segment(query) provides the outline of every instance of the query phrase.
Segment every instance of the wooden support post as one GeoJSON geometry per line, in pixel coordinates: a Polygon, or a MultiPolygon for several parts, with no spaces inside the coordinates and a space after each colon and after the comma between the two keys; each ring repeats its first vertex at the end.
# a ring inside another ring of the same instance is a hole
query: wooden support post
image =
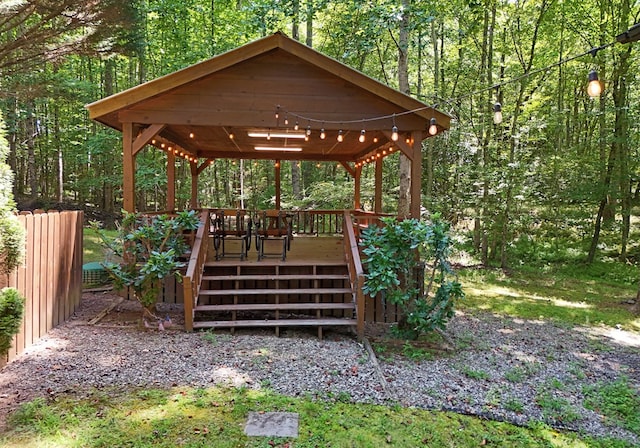
{"type": "Polygon", "coordinates": [[[361,198],[361,179],[362,167],[358,165],[355,169],[354,184],[354,209],[362,209],[361,198]]]}
{"type": "Polygon", "coordinates": [[[375,170],[375,186],[374,209],[375,213],[382,213],[382,187],[383,165],[383,158],[381,157],[376,159],[375,170]]]}
{"type": "Polygon", "coordinates": [[[281,161],[276,159],[275,164],[275,209],[280,211],[281,205],[281,161]]]}
{"type": "Polygon", "coordinates": [[[133,142],[134,138],[133,131],[133,123],[129,122],[125,122],[122,129],[123,141],[123,209],[128,212],[133,213],[135,210],[135,156],[133,150],[133,142]]]}
{"type": "Polygon", "coordinates": [[[410,191],[411,195],[410,214],[411,218],[420,219],[421,209],[421,186],[422,164],[422,156],[421,152],[422,142],[422,135],[418,132],[413,132],[411,137],[412,141],[411,143],[413,154],[411,166],[411,182],[410,191]]]}
{"type": "Polygon", "coordinates": [[[174,152],[168,152],[167,157],[167,199],[166,204],[167,210],[171,211],[175,210],[175,201],[176,197],[175,184],[175,166],[176,158],[174,152]]]}
{"type": "Polygon", "coordinates": [[[191,182],[191,192],[190,205],[192,209],[197,209],[199,205],[198,204],[198,180],[199,174],[198,169],[197,162],[192,161],[190,162],[191,182]]]}

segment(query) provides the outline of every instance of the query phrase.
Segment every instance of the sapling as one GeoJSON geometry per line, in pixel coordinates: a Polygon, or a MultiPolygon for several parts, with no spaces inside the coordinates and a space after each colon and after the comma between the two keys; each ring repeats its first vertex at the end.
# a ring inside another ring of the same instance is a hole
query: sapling
{"type": "Polygon", "coordinates": [[[180,269],[186,265],[183,258],[190,248],[184,236],[185,232],[195,231],[200,225],[196,211],[183,211],[174,216],[162,215],[148,216],[125,212],[116,237],[111,239],[100,229],[98,223],[91,223],[106,246],[118,258],[119,262],[107,262],[103,264],[109,275],[113,280],[115,289],[131,288],[134,296],[143,306],[143,319],[148,316],[162,324],[163,319],[154,314],[154,309],[157,302],[163,280],[173,275],[180,281],[181,277],[180,269]]]}

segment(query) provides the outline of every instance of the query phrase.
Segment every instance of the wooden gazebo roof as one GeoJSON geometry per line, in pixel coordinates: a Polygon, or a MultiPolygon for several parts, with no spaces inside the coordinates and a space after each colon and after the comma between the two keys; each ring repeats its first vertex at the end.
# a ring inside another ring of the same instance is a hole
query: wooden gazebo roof
{"type": "Polygon", "coordinates": [[[439,132],[449,128],[450,117],[280,33],[270,36],[176,72],[100,100],[87,106],[91,118],[123,132],[123,123],[133,123],[134,137],[146,132],[151,139],[145,139],[145,143],[182,152],[185,156],[202,160],[222,158],[315,160],[324,161],[358,162],[379,149],[391,145],[391,129],[395,125],[399,131],[399,144],[401,150],[408,138],[420,140],[430,136],[427,131],[431,120],[435,118],[439,132]],[[308,142],[302,137],[308,127],[312,130],[308,142]],[[326,130],[326,139],[320,139],[320,129],[326,130]],[[364,143],[359,141],[362,130],[366,130],[364,143]],[[343,143],[336,140],[340,130],[344,137],[343,143]],[[300,131],[293,130],[297,122],[300,131]]]}

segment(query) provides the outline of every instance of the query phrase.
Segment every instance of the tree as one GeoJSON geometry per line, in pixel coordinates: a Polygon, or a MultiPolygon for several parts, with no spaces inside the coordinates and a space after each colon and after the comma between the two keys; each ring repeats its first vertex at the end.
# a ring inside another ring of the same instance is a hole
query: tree
{"type": "Polygon", "coordinates": [[[120,51],[131,43],[131,20],[137,16],[134,11],[136,2],[117,0],[30,0],[17,0],[0,5],[0,68],[0,72],[7,73],[24,72],[45,61],[59,61],[69,54],[86,51],[106,53],[114,51],[120,51]],[[104,44],[98,49],[95,45],[104,44]]]}

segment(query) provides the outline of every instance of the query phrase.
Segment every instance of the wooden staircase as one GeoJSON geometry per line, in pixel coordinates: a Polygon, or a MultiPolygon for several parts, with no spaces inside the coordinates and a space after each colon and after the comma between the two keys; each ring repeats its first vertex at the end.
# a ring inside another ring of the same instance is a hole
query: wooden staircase
{"type": "Polygon", "coordinates": [[[347,262],[291,260],[284,262],[273,260],[263,260],[257,263],[230,263],[206,262],[197,304],[194,309],[193,328],[274,327],[278,336],[281,327],[308,326],[318,327],[318,337],[322,338],[323,326],[356,326],[354,294],[349,277],[347,262]]]}

